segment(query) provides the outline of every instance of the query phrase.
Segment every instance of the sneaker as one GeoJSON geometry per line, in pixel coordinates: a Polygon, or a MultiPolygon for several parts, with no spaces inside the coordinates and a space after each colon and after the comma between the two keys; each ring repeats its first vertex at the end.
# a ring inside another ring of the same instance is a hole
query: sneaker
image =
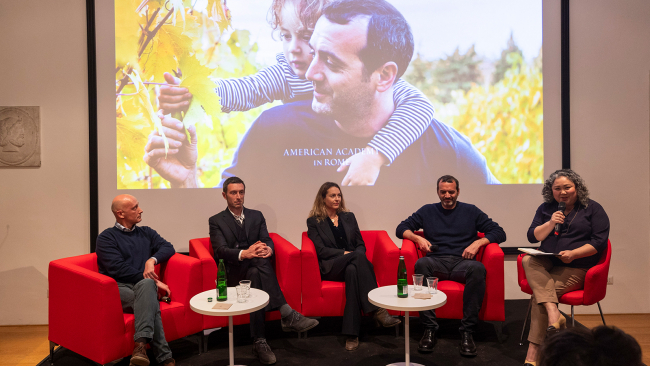
{"type": "Polygon", "coordinates": [[[136,342],[135,345],[130,362],[130,365],[139,366],[148,366],[150,363],[146,353],[146,343],[142,342],[136,342]]]}
{"type": "Polygon", "coordinates": [[[261,363],[267,365],[276,363],[276,356],[272,351],[270,347],[264,338],[259,338],[254,341],[252,353],[256,356],[261,363]]]}
{"type": "Polygon", "coordinates": [[[282,330],[286,332],[304,332],[313,328],[317,326],[319,323],[317,320],[304,317],[303,315],[294,310],[290,315],[286,317],[281,319],[282,330]]]}
{"type": "Polygon", "coordinates": [[[163,366],[175,366],[175,360],[172,358],[170,358],[168,359],[163,362],[163,366]]]}

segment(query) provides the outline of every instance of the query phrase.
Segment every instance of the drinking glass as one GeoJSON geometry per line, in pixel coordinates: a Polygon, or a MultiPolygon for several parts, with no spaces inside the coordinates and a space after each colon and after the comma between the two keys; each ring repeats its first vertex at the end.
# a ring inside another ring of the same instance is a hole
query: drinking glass
{"type": "Polygon", "coordinates": [[[428,290],[430,294],[436,294],[437,292],[437,288],[438,278],[436,277],[427,277],[428,290]]]}
{"type": "Polygon", "coordinates": [[[236,288],[237,296],[237,302],[241,303],[246,302],[246,294],[245,289],[243,286],[239,285],[234,288],[236,288]]]}
{"type": "Polygon", "coordinates": [[[244,288],[245,292],[245,296],[246,298],[250,297],[250,289],[251,281],[249,280],[242,280],[238,283],[244,288]]]}
{"type": "Polygon", "coordinates": [[[413,275],[414,291],[421,291],[422,289],[423,281],[423,277],[425,277],[421,274],[415,274],[413,275]]]}

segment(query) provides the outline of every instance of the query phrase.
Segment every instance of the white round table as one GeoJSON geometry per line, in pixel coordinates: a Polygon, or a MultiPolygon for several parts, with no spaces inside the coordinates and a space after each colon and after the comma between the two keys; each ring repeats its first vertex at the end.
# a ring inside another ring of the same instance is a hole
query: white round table
{"type": "Polygon", "coordinates": [[[245,303],[238,303],[236,291],[234,287],[227,287],[228,300],[221,302],[217,302],[216,289],[208,290],[198,294],[191,298],[190,303],[191,310],[204,315],[215,316],[228,316],[229,338],[229,354],[230,366],[234,366],[233,326],[232,316],[238,315],[247,314],[264,308],[269,302],[269,295],[265,292],[261,290],[252,288],[250,290],[250,296],[245,303]],[[212,309],[218,303],[233,304],[228,310],[212,309]],[[212,302],[208,302],[208,297],[212,297],[212,302]]]}
{"type": "MultiPolygon", "coordinates": [[[[371,303],[382,308],[399,311],[405,311],[405,363],[399,362],[387,366],[399,366],[403,365],[424,366],[416,363],[410,363],[409,330],[409,311],[416,311],[431,310],[443,306],[447,301],[447,295],[438,290],[436,294],[432,294],[432,298],[428,299],[415,299],[413,296],[415,292],[412,285],[408,286],[409,294],[408,298],[399,298],[397,295],[397,285],[391,285],[377,288],[369,292],[368,298],[371,303]]],[[[428,289],[427,286],[423,286],[423,290],[418,292],[427,293],[428,289]]]]}

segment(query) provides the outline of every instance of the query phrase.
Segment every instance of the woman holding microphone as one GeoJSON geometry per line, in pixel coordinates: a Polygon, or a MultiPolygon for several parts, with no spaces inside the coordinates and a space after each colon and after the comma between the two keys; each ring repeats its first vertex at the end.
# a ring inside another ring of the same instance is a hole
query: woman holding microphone
{"type": "Polygon", "coordinates": [[[390,316],[386,310],[370,303],[368,299],[368,293],[378,287],[372,263],[367,260],[365,245],[354,214],[348,211],[339,186],[332,182],[326,182],[320,188],[316,196],[313,207],[307,220],[308,236],[314,244],[317,255],[322,280],[345,282],[346,303],[344,310],[342,333],[348,335],[345,348],[350,351],[357,349],[359,345],[360,316],[362,311],[366,314],[372,314],[377,324],[386,327],[392,327],[398,325],[401,321],[390,316]]]}
{"type": "Polygon", "coordinates": [[[559,254],[555,256],[525,256],[522,262],[528,282],[533,292],[533,304],[531,308],[531,323],[528,340],[530,342],[524,366],[535,366],[539,349],[546,336],[566,327],[566,320],[560,313],[557,307],[559,297],[566,292],[582,289],[587,270],[597,264],[603,251],[606,250],[609,232],[609,219],[601,205],[589,198],[589,193],[583,179],[569,168],[553,172],[543,186],[542,193],[545,202],[539,206],[528,231],[528,238],[531,243],[541,242],[540,251],[559,254]]]}

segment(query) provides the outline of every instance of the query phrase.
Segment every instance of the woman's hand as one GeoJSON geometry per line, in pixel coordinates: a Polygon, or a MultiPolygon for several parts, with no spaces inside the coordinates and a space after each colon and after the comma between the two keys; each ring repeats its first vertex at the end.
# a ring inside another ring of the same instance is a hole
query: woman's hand
{"type": "Polygon", "coordinates": [[[556,211],[551,217],[550,222],[554,225],[558,224],[562,224],[564,223],[564,219],[565,217],[562,211],[556,211]]]}
{"type": "Polygon", "coordinates": [[[575,259],[577,259],[575,254],[573,250],[564,250],[566,251],[561,251],[558,255],[558,257],[562,262],[567,263],[567,264],[572,262],[575,259]]]}

